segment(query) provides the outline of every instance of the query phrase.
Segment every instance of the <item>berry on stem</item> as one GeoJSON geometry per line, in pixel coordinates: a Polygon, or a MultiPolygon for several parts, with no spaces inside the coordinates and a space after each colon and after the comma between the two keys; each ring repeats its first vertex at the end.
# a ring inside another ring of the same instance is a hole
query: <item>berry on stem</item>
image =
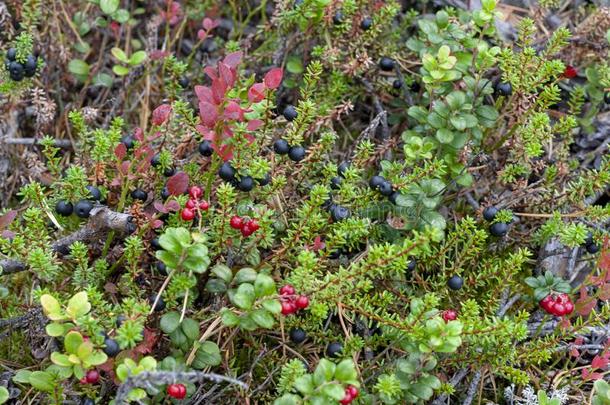
{"type": "Polygon", "coordinates": [[[296,119],[298,115],[298,113],[294,105],[288,105],[283,109],[283,114],[284,118],[288,121],[292,121],[296,119]]]}
{"type": "Polygon", "coordinates": [[[90,384],[95,384],[99,381],[100,375],[98,371],[94,369],[87,371],[85,378],[86,382],[90,384]]]}
{"type": "Polygon", "coordinates": [[[494,236],[498,237],[502,237],[506,235],[508,231],[508,224],[500,222],[491,225],[489,229],[490,233],[494,236]]]}
{"type": "Polygon", "coordinates": [[[512,86],[510,83],[506,82],[500,82],[496,84],[495,89],[496,93],[499,95],[506,97],[511,95],[512,93],[512,86]]]}
{"type": "Polygon", "coordinates": [[[81,218],[88,218],[90,214],[90,212],[93,208],[93,204],[89,201],[85,200],[81,200],[79,201],[78,201],[74,208],[74,210],[77,216],[81,218]]]}
{"type": "Polygon", "coordinates": [[[173,384],[171,384],[167,386],[167,394],[171,397],[177,399],[184,399],[187,393],[186,388],[183,384],[177,383],[173,384]]]}
{"type": "Polygon", "coordinates": [[[231,165],[229,162],[224,162],[221,166],[218,173],[221,178],[222,179],[229,182],[235,179],[236,171],[231,165]]]}
{"type": "Polygon", "coordinates": [[[205,140],[200,143],[198,148],[199,152],[202,156],[208,157],[212,155],[213,154],[213,150],[211,142],[209,140],[205,140]]]}
{"type": "Polygon", "coordinates": [[[102,195],[100,190],[96,187],[89,185],[85,187],[86,188],[91,196],[92,199],[96,201],[100,201],[102,199],[102,195]]]}
{"type": "Polygon", "coordinates": [[[294,147],[290,147],[290,149],[288,153],[289,158],[294,162],[298,162],[304,159],[306,153],[305,149],[301,146],[292,146],[294,147]]]}
{"type": "Polygon", "coordinates": [[[283,139],[279,139],[274,142],[273,148],[275,152],[276,153],[282,155],[288,154],[290,150],[290,147],[287,141],[283,139]]]}
{"type": "Polygon", "coordinates": [[[331,342],[326,348],[326,349],[325,353],[327,357],[337,357],[342,350],[343,350],[343,345],[339,342],[331,342]]]}
{"type": "Polygon", "coordinates": [[[233,215],[230,220],[230,224],[231,228],[236,229],[238,230],[242,228],[244,224],[243,218],[239,217],[241,216],[233,215]]]}
{"type": "Polygon", "coordinates": [[[486,207],[483,212],[483,216],[485,220],[490,222],[493,221],[493,220],[499,211],[495,206],[488,206],[490,207],[486,207]]]}
{"type": "Polygon", "coordinates": [[[463,279],[457,275],[453,275],[448,281],[448,287],[453,290],[458,290],[462,288],[463,284],[463,279]]]}
{"type": "Polygon", "coordinates": [[[390,71],[394,69],[395,64],[394,60],[388,57],[382,57],[379,62],[379,66],[382,71],[390,71]]]}
{"type": "Polygon", "coordinates": [[[289,333],[290,339],[293,343],[299,344],[306,340],[307,336],[305,331],[303,329],[299,328],[292,328],[289,333]]]}
{"type": "Polygon", "coordinates": [[[457,313],[455,310],[449,309],[448,310],[444,310],[442,313],[442,317],[445,322],[447,322],[452,321],[457,319],[457,313]]]}
{"type": "Polygon", "coordinates": [[[181,218],[186,221],[191,221],[193,220],[195,216],[195,212],[191,209],[187,208],[184,208],[181,212],[181,218]]]}
{"type": "Polygon", "coordinates": [[[57,213],[63,216],[70,216],[73,212],[73,207],[72,203],[68,201],[64,201],[60,200],[61,201],[58,201],[55,207],[57,213]]]}
{"type": "Polygon", "coordinates": [[[309,305],[309,300],[307,296],[299,295],[295,301],[295,304],[298,309],[304,309],[308,307],[309,305]]]}
{"type": "Polygon", "coordinates": [[[104,353],[110,357],[114,357],[115,356],[120,352],[120,348],[118,344],[115,339],[109,338],[105,338],[104,343],[105,347],[103,349],[104,353]]]}
{"type": "Polygon", "coordinates": [[[373,20],[372,18],[367,16],[368,17],[363,18],[363,19],[360,24],[361,29],[365,31],[369,30],[372,26],[373,22],[373,20]]]}
{"type": "Polygon", "coordinates": [[[254,181],[252,177],[250,176],[241,176],[239,183],[237,184],[237,188],[242,191],[244,192],[248,192],[252,190],[254,186],[254,181]]]}
{"type": "Polygon", "coordinates": [[[196,200],[201,197],[203,193],[201,188],[197,186],[192,186],[191,188],[190,186],[189,193],[190,197],[196,200]]]}
{"type": "Polygon", "coordinates": [[[289,284],[282,286],[279,291],[280,295],[294,295],[296,291],[295,290],[293,286],[289,284]]]}
{"type": "Polygon", "coordinates": [[[134,200],[139,200],[143,202],[145,202],[146,201],[148,197],[148,193],[147,192],[139,188],[132,191],[131,196],[134,200]]]}

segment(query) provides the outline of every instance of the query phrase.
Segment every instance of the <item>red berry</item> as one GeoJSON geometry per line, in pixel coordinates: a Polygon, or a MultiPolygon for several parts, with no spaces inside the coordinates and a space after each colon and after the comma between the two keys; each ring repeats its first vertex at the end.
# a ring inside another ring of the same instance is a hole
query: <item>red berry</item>
{"type": "Polygon", "coordinates": [[[184,208],[181,212],[181,218],[186,221],[190,221],[194,219],[195,215],[194,211],[188,208],[184,208]]]}
{"type": "Polygon", "coordinates": [[[574,309],[574,304],[570,301],[565,304],[565,314],[567,315],[572,313],[574,309]]]}
{"type": "Polygon", "coordinates": [[[184,208],[193,209],[196,207],[196,201],[192,199],[189,199],[186,203],[184,208]]]}
{"type": "Polygon", "coordinates": [[[82,384],[87,384],[88,382],[86,378],[86,376],[84,376],[78,381],[82,384]]]}
{"type": "Polygon", "coordinates": [[[243,237],[247,237],[251,235],[254,231],[251,226],[251,221],[247,221],[249,222],[244,223],[241,229],[241,232],[243,237]]]}
{"type": "Polygon", "coordinates": [[[205,211],[209,209],[209,203],[207,201],[203,200],[199,205],[199,209],[205,211]]]}
{"type": "Polygon", "coordinates": [[[551,312],[550,310],[551,304],[554,305],[553,297],[551,295],[547,295],[546,297],[542,299],[539,303],[540,307],[544,309],[547,312],[551,312]]]}
{"type": "Polygon", "coordinates": [[[186,387],[182,384],[171,384],[167,386],[167,394],[171,397],[178,399],[181,399],[185,398],[186,394],[186,387]]]}
{"type": "Polygon", "coordinates": [[[230,226],[234,229],[241,229],[243,226],[244,225],[243,220],[240,216],[234,215],[236,216],[232,216],[230,220],[230,226]]]}
{"type": "Polygon", "coordinates": [[[557,316],[561,316],[565,315],[566,311],[565,305],[560,303],[558,303],[556,302],[553,307],[553,314],[557,316]]]}
{"type": "Polygon", "coordinates": [[[94,384],[98,382],[100,377],[100,375],[98,371],[94,369],[92,369],[87,372],[84,378],[85,378],[86,382],[90,384],[94,384]]]}
{"type": "Polygon", "coordinates": [[[252,220],[248,222],[248,224],[252,231],[253,232],[257,231],[260,227],[260,226],[257,220],[256,219],[252,219],[252,220]]]}
{"type": "Polygon", "coordinates": [[[577,69],[570,65],[567,65],[565,69],[563,74],[565,78],[571,79],[577,76],[577,69]]]}
{"type": "Polygon", "coordinates": [[[295,294],[295,290],[293,286],[289,284],[282,286],[279,291],[280,295],[293,295],[295,294]]]}
{"type": "Polygon", "coordinates": [[[558,294],[556,299],[555,302],[558,302],[562,304],[567,304],[565,303],[570,302],[570,299],[568,295],[564,293],[560,293],[562,294],[558,294]]]}
{"type": "Polygon", "coordinates": [[[346,388],[345,389],[345,395],[341,401],[340,399],[339,403],[342,405],[346,405],[350,404],[353,400],[354,398],[351,394],[349,387],[348,387],[346,388]]]}
{"type": "Polygon", "coordinates": [[[347,389],[352,397],[354,399],[358,397],[359,393],[358,388],[352,385],[349,385],[347,388],[347,389]]]}
{"type": "Polygon", "coordinates": [[[449,309],[442,312],[442,317],[446,323],[447,322],[452,321],[457,319],[457,312],[454,310],[449,309]]]}
{"type": "Polygon", "coordinates": [[[192,198],[196,200],[197,199],[202,196],[202,191],[200,187],[196,186],[192,186],[189,190],[189,194],[191,197],[192,198]]]}
{"type": "Polygon", "coordinates": [[[282,305],[281,313],[286,316],[296,312],[297,308],[295,304],[294,303],[289,301],[284,301],[286,302],[282,302],[281,307],[282,305]]]}
{"type": "Polygon", "coordinates": [[[295,304],[298,309],[303,309],[307,308],[309,304],[309,300],[307,296],[306,296],[301,295],[296,298],[295,304]]]}

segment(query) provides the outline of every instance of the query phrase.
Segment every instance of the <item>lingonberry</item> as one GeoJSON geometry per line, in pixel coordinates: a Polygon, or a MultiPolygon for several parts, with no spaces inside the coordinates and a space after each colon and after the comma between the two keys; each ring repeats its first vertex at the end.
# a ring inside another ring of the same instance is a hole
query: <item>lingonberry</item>
{"type": "Polygon", "coordinates": [[[309,300],[307,296],[306,296],[301,295],[297,297],[295,301],[295,304],[298,309],[306,309],[309,305],[309,300]]]}
{"type": "Polygon", "coordinates": [[[281,303],[281,314],[286,316],[292,314],[297,310],[296,306],[293,302],[289,301],[285,301],[281,303]]]}
{"type": "Polygon", "coordinates": [[[290,149],[290,147],[287,141],[283,139],[279,139],[274,142],[273,147],[275,153],[282,155],[288,154],[290,149]]]}
{"type": "Polygon", "coordinates": [[[102,199],[102,195],[100,190],[96,187],[89,185],[85,187],[86,188],[91,196],[92,199],[98,201],[99,201],[102,199]]]}
{"type": "Polygon", "coordinates": [[[185,204],[185,208],[191,209],[191,210],[196,208],[197,204],[197,202],[193,199],[189,199],[185,204]]]}
{"type": "Polygon", "coordinates": [[[239,217],[241,216],[233,215],[230,220],[230,224],[231,228],[236,229],[240,229],[243,227],[244,223],[243,218],[239,217]]]}
{"type": "Polygon", "coordinates": [[[255,231],[251,225],[251,221],[246,221],[241,228],[240,231],[243,237],[247,237],[253,234],[254,232],[255,231]]]}
{"type": "Polygon", "coordinates": [[[506,235],[508,231],[508,224],[500,222],[499,222],[492,224],[489,229],[490,233],[494,236],[498,237],[502,237],[506,235]]]}
{"type": "Polygon", "coordinates": [[[201,197],[203,193],[201,188],[197,186],[192,186],[191,188],[190,186],[189,193],[190,197],[196,200],[201,197]]]}
{"type": "Polygon", "coordinates": [[[260,227],[260,225],[256,219],[251,219],[251,220],[247,222],[248,226],[251,228],[252,232],[256,232],[260,227]]]}
{"type": "Polygon", "coordinates": [[[510,83],[506,82],[498,82],[495,86],[495,90],[498,95],[506,97],[511,95],[512,93],[512,86],[510,83]]]}
{"type": "Polygon", "coordinates": [[[296,119],[298,115],[298,113],[294,105],[288,105],[283,109],[283,114],[284,118],[288,121],[292,121],[296,119]]]}
{"type": "Polygon", "coordinates": [[[450,289],[454,290],[458,290],[462,288],[463,284],[463,280],[460,276],[454,275],[449,279],[447,284],[450,289]]]}
{"type": "Polygon", "coordinates": [[[442,317],[445,322],[447,322],[452,321],[457,319],[457,312],[454,310],[448,309],[450,310],[444,310],[442,313],[442,317]]]}
{"type": "Polygon", "coordinates": [[[394,69],[395,64],[394,60],[388,57],[382,57],[379,62],[379,66],[382,71],[390,71],[394,69]]]}
{"type": "Polygon", "coordinates": [[[291,146],[288,155],[291,160],[295,162],[298,162],[304,159],[306,152],[304,147],[300,146],[291,146]]]}
{"type": "Polygon", "coordinates": [[[200,143],[198,148],[199,152],[202,156],[208,157],[212,155],[213,153],[212,143],[208,140],[205,140],[200,143]]]}
{"type": "Polygon", "coordinates": [[[173,384],[171,384],[167,386],[167,394],[171,397],[177,399],[184,399],[186,395],[186,388],[183,384],[177,383],[173,384]]]}
{"type": "Polygon", "coordinates": [[[94,369],[87,371],[85,378],[86,382],[90,384],[95,384],[99,381],[100,375],[98,371],[94,369]]]}
{"type": "Polygon", "coordinates": [[[209,205],[208,201],[204,200],[199,203],[199,209],[203,211],[207,211],[209,209],[209,205]]]}
{"type": "Polygon", "coordinates": [[[338,402],[342,405],[346,405],[351,403],[354,399],[358,397],[359,393],[358,389],[354,386],[352,385],[348,385],[345,389],[345,393],[343,399],[338,402]]]}
{"type": "Polygon", "coordinates": [[[338,356],[341,351],[343,350],[343,345],[339,342],[333,342],[329,344],[328,344],[325,351],[327,357],[334,357],[338,356]]]}
{"type": "Polygon", "coordinates": [[[71,202],[61,200],[56,203],[55,209],[57,213],[63,216],[70,216],[73,212],[73,206],[71,202]]]}
{"type": "Polygon", "coordinates": [[[221,178],[222,179],[229,182],[235,179],[236,171],[231,165],[229,162],[224,162],[221,166],[218,173],[221,178]]]}
{"type": "Polygon", "coordinates": [[[303,329],[299,328],[292,328],[289,333],[290,339],[293,343],[299,344],[306,340],[307,336],[305,331],[303,329]]]}
{"type": "Polygon", "coordinates": [[[148,193],[145,191],[141,189],[137,188],[138,189],[133,190],[131,194],[131,197],[135,200],[146,201],[148,197],[148,193]]]}
{"type": "Polygon", "coordinates": [[[490,222],[493,221],[495,217],[499,211],[495,206],[487,206],[483,211],[483,217],[485,220],[490,222]]]}
{"type": "Polygon", "coordinates": [[[289,284],[282,286],[279,291],[280,295],[293,295],[295,294],[295,290],[293,286],[289,284]]]}
{"type": "Polygon", "coordinates": [[[373,19],[372,18],[367,16],[368,17],[363,18],[363,19],[360,24],[361,29],[365,31],[370,29],[371,28],[373,23],[373,19]]]}
{"type": "Polygon", "coordinates": [[[576,68],[570,65],[567,65],[565,68],[563,75],[565,77],[569,79],[575,78],[576,77],[578,73],[576,68]]]}
{"type": "Polygon", "coordinates": [[[254,181],[252,177],[250,176],[241,176],[239,183],[237,184],[237,188],[242,191],[247,192],[251,191],[253,189],[254,185],[254,181]]]}
{"type": "Polygon", "coordinates": [[[76,203],[74,210],[77,216],[81,218],[88,218],[90,215],[91,210],[93,209],[93,204],[89,201],[85,200],[81,200],[76,203]]]}
{"type": "Polygon", "coordinates": [[[184,208],[181,212],[181,218],[186,221],[191,221],[193,220],[195,216],[195,212],[192,210],[188,208],[184,208]]]}
{"type": "Polygon", "coordinates": [[[120,348],[116,340],[109,338],[105,338],[104,343],[105,347],[103,349],[104,353],[110,357],[114,357],[115,356],[120,352],[120,348]]]}

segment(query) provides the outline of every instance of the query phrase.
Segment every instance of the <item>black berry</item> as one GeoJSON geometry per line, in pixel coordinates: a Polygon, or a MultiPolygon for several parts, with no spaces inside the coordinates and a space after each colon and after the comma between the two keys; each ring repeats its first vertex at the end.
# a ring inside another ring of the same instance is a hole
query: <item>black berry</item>
{"type": "Polygon", "coordinates": [[[93,204],[89,201],[85,200],[81,200],[75,205],[74,210],[77,216],[81,218],[88,218],[90,214],[90,212],[93,208],[93,204]]]}
{"type": "Polygon", "coordinates": [[[212,143],[208,140],[203,140],[199,145],[199,153],[203,156],[208,157],[212,155],[213,153],[212,143]]]}
{"type": "Polygon", "coordinates": [[[402,83],[399,79],[395,79],[392,84],[393,88],[396,89],[400,89],[402,87],[402,83]]]}
{"type": "Polygon", "coordinates": [[[73,212],[73,206],[71,202],[65,201],[58,201],[55,208],[57,213],[63,216],[70,216],[73,212]]]}
{"type": "Polygon", "coordinates": [[[393,191],[388,197],[388,199],[391,203],[396,205],[398,200],[398,197],[402,195],[401,194],[399,191],[393,191]]]}
{"type": "Polygon", "coordinates": [[[342,177],[338,176],[336,176],[331,179],[330,185],[332,189],[339,189],[342,182],[342,177]]]}
{"type": "Polygon", "coordinates": [[[6,54],[6,58],[10,61],[15,61],[17,55],[17,51],[16,48],[10,48],[7,52],[6,54]]]}
{"type": "Polygon", "coordinates": [[[297,118],[298,113],[296,109],[293,105],[289,105],[284,108],[283,113],[284,118],[288,121],[292,121],[297,118]]]}
{"type": "Polygon", "coordinates": [[[288,154],[290,159],[295,162],[298,162],[304,159],[305,155],[305,149],[301,146],[295,146],[291,147],[288,154]]]}
{"type": "Polygon", "coordinates": [[[241,176],[240,180],[237,186],[239,190],[246,192],[248,192],[252,190],[254,186],[254,181],[252,177],[250,176],[241,176]]]}
{"type": "Polygon", "coordinates": [[[410,272],[414,271],[416,267],[417,263],[418,262],[414,259],[412,259],[409,263],[407,267],[407,270],[410,272]]]}
{"type": "Polygon", "coordinates": [[[9,70],[10,76],[13,81],[20,81],[23,79],[24,75],[24,69],[22,65],[18,62],[14,61],[9,63],[9,70]]]}
{"type": "Polygon", "coordinates": [[[219,177],[222,179],[229,182],[235,179],[236,171],[231,165],[230,163],[226,162],[221,165],[221,166],[218,172],[219,177]]]}
{"type": "Polygon", "coordinates": [[[147,192],[139,188],[132,191],[131,196],[133,199],[143,201],[143,202],[147,200],[148,197],[148,193],[147,192]]]}
{"type": "Polygon", "coordinates": [[[350,212],[347,208],[337,205],[335,205],[331,210],[331,217],[335,223],[336,222],[341,221],[346,219],[350,217],[350,212]]]}
{"type": "Polygon", "coordinates": [[[342,23],[344,18],[343,14],[340,10],[336,12],[335,13],[333,16],[333,24],[338,25],[342,23]]]}
{"type": "Polygon", "coordinates": [[[175,168],[171,167],[168,168],[164,170],[164,175],[165,177],[169,177],[173,176],[176,172],[175,168]]]}
{"type": "Polygon", "coordinates": [[[337,174],[343,177],[345,177],[345,173],[350,166],[350,163],[345,161],[339,164],[337,170],[337,174]]]}
{"type": "Polygon", "coordinates": [[[105,344],[104,350],[103,348],[104,353],[110,357],[114,357],[115,356],[120,352],[120,348],[118,344],[115,340],[110,338],[106,338],[104,341],[104,346],[105,344]]]}
{"type": "Polygon", "coordinates": [[[483,216],[486,221],[493,221],[495,217],[499,211],[496,207],[492,206],[488,206],[490,207],[486,207],[483,212],[483,216]]]}
{"type": "Polygon", "coordinates": [[[130,149],[134,147],[135,143],[135,141],[133,137],[129,135],[126,135],[122,137],[120,142],[128,149],[130,149]]]}
{"type": "Polygon", "coordinates": [[[160,246],[159,238],[154,238],[150,241],[151,247],[155,250],[161,250],[162,248],[161,244],[160,246]]]}
{"type": "Polygon", "coordinates": [[[377,190],[379,186],[385,182],[386,182],[385,178],[377,175],[370,178],[369,182],[370,189],[377,190]]]}
{"type": "Polygon", "coordinates": [[[157,270],[161,274],[165,275],[167,274],[167,270],[166,265],[162,262],[158,261],[155,266],[157,270]]]}
{"type": "Polygon", "coordinates": [[[305,331],[303,329],[299,328],[294,328],[289,331],[290,339],[293,343],[299,344],[306,340],[307,336],[305,331]]]}
{"type": "Polygon", "coordinates": [[[182,76],[178,81],[178,83],[183,89],[188,87],[190,82],[188,78],[186,76],[182,76]]]}
{"type": "Polygon", "coordinates": [[[454,275],[449,279],[447,284],[450,289],[454,290],[458,290],[462,288],[463,284],[463,280],[460,276],[454,275]]]}
{"type": "Polygon", "coordinates": [[[382,194],[384,196],[388,196],[388,197],[393,193],[393,189],[392,184],[388,181],[384,181],[377,188],[381,195],[382,194]]]}
{"type": "MultiPolygon", "coordinates": [[[[166,304],[162,297],[159,297],[155,306],[154,309],[155,312],[159,312],[164,310],[166,306],[166,304]]],[[[149,302],[152,306],[154,303],[156,298],[156,294],[154,294],[149,298],[149,302]]]]}
{"type": "Polygon", "coordinates": [[[512,94],[512,87],[510,83],[502,82],[500,82],[496,84],[495,89],[498,95],[504,96],[508,96],[512,94]]]}
{"type": "Polygon", "coordinates": [[[266,173],[263,179],[256,179],[256,181],[260,186],[264,186],[270,183],[271,181],[271,175],[268,171],[268,173],[266,173]]]}
{"type": "Polygon", "coordinates": [[[36,58],[32,55],[28,55],[26,59],[26,61],[24,65],[25,76],[28,77],[32,77],[35,75],[37,66],[37,62],[36,58]]]}
{"type": "Polygon", "coordinates": [[[119,328],[120,328],[124,321],[127,319],[126,316],[121,314],[121,315],[118,316],[116,320],[116,327],[119,328]]]}
{"type": "Polygon", "coordinates": [[[275,152],[276,153],[282,155],[288,154],[290,149],[290,147],[287,141],[283,139],[279,139],[274,142],[273,148],[275,152]]]}
{"type": "Polygon", "coordinates": [[[161,154],[157,153],[151,158],[150,162],[153,167],[155,167],[159,166],[160,162],[160,155],[161,154]]]}
{"type": "Polygon", "coordinates": [[[508,224],[500,222],[491,225],[489,229],[490,232],[493,236],[502,237],[506,235],[508,231],[508,224]]]}
{"type": "Polygon", "coordinates": [[[100,201],[102,199],[102,195],[100,190],[97,187],[89,185],[85,187],[88,191],[92,199],[96,201],[100,201]]]}
{"type": "Polygon", "coordinates": [[[339,342],[332,342],[326,347],[326,351],[325,352],[327,357],[336,357],[343,349],[343,345],[339,342]]]}
{"type": "Polygon", "coordinates": [[[394,60],[388,57],[382,57],[379,62],[379,66],[381,70],[386,71],[390,71],[394,69],[395,64],[394,60]]]}
{"type": "Polygon", "coordinates": [[[361,29],[366,31],[367,30],[368,30],[372,27],[373,21],[374,20],[370,17],[366,17],[361,21],[360,25],[361,29]]]}
{"type": "Polygon", "coordinates": [[[586,244],[586,249],[588,253],[593,254],[598,252],[599,251],[599,247],[597,244],[593,243],[590,243],[586,244]]]}
{"type": "Polygon", "coordinates": [[[161,198],[164,200],[168,199],[171,195],[167,187],[164,187],[161,192],[161,198]]]}
{"type": "Polygon", "coordinates": [[[81,401],[81,405],[95,405],[95,401],[93,399],[89,398],[85,398],[81,401]]]}

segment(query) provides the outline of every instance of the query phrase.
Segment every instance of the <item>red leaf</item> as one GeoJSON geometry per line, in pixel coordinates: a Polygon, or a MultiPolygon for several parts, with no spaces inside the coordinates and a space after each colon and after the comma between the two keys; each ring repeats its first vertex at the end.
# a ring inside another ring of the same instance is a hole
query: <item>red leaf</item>
{"type": "Polygon", "coordinates": [[[123,162],[122,162],[119,168],[121,174],[126,175],[129,171],[129,170],[131,163],[130,161],[125,161],[123,162]]]}
{"type": "Polygon", "coordinates": [[[604,369],[608,366],[609,360],[606,358],[596,355],[592,361],[591,364],[592,369],[604,369]]]}
{"type": "Polygon", "coordinates": [[[195,93],[198,98],[200,102],[213,102],[212,92],[210,88],[211,87],[206,86],[196,85],[194,88],[195,93]]]}
{"type": "Polygon", "coordinates": [[[166,51],[160,50],[153,50],[149,55],[150,59],[153,60],[160,60],[165,58],[169,56],[170,54],[171,53],[166,51]]]}
{"type": "Polygon", "coordinates": [[[578,358],[580,356],[580,352],[575,348],[572,348],[570,352],[570,355],[573,357],[578,358]]]}
{"type": "Polygon", "coordinates": [[[606,283],[599,287],[598,290],[598,298],[605,301],[610,299],[610,284],[606,283]]]}
{"type": "Polygon", "coordinates": [[[119,143],[115,149],[114,153],[118,160],[121,161],[123,160],[126,155],[127,151],[127,150],[126,146],[122,143],[119,143]]]}
{"type": "Polygon", "coordinates": [[[242,56],[243,55],[241,51],[237,51],[226,55],[223,61],[225,64],[232,68],[236,68],[239,63],[241,62],[242,56]]]}
{"type": "Polygon", "coordinates": [[[15,233],[11,231],[7,230],[3,230],[0,234],[0,238],[1,237],[5,239],[12,239],[15,235],[15,233]]]}
{"type": "Polygon", "coordinates": [[[261,102],[265,97],[265,91],[266,87],[264,83],[256,83],[251,86],[251,87],[248,92],[248,98],[250,102],[255,103],[261,102]]]}
{"type": "Polygon", "coordinates": [[[153,229],[157,229],[162,227],[164,224],[165,223],[161,220],[159,219],[155,219],[151,221],[151,226],[153,229]]]}
{"type": "Polygon", "coordinates": [[[178,211],[182,208],[181,207],[179,203],[175,200],[170,200],[165,204],[165,208],[169,211],[174,211],[172,212],[178,211]]]}
{"type": "Polygon", "coordinates": [[[219,63],[218,65],[219,73],[223,80],[229,88],[231,88],[235,82],[236,76],[235,70],[231,68],[227,65],[223,63],[219,63]]]}
{"type": "Polygon", "coordinates": [[[212,83],[212,92],[213,100],[214,104],[221,104],[225,97],[226,92],[227,90],[227,86],[224,80],[225,79],[219,78],[214,79],[212,83]]]}
{"type": "Polygon", "coordinates": [[[4,214],[4,215],[0,216],[0,229],[2,229],[7,228],[16,217],[17,215],[17,211],[13,210],[11,210],[4,214]]]}
{"type": "Polygon", "coordinates": [[[179,172],[169,178],[167,182],[167,187],[170,194],[175,196],[183,194],[188,188],[189,176],[183,172],[179,172]]]}
{"type": "Polygon", "coordinates": [[[265,75],[264,80],[264,82],[267,87],[271,89],[275,89],[278,88],[281,83],[283,75],[283,69],[281,68],[273,68],[265,75]]]}
{"type": "Polygon", "coordinates": [[[140,354],[146,354],[151,353],[158,339],[158,335],[152,330],[144,327],[144,337],[143,341],[136,346],[133,351],[140,354]]]}
{"type": "Polygon", "coordinates": [[[217,27],[220,23],[218,20],[213,20],[209,18],[205,17],[207,18],[204,18],[202,24],[203,28],[207,31],[209,31],[217,27]]]}
{"type": "Polygon", "coordinates": [[[172,109],[171,105],[166,104],[162,104],[155,109],[152,114],[152,121],[154,125],[160,125],[167,121],[168,118],[172,109]]]}
{"type": "Polygon", "coordinates": [[[136,128],[134,133],[134,137],[137,141],[142,142],[144,139],[144,134],[142,129],[140,128],[136,128]]]}
{"type": "Polygon", "coordinates": [[[197,38],[201,41],[205,40],[207,38],[208,34],[205,30],[201,29],[199,29],[197,33],[197,38]]]}
{"type": "Polygon", "coordinates": [[[213,80],[217,78],[218,76],[217,72],[215,68],[210,66],[206,66],[204,69],[204,72],[213,80]]]}
{"type": "Polygon", "coordinates": [[[242,109],[239,104],[234,101],[229,101],[226,106],[223,113],[225,118],[231,120],[243,121],[244,119],[244,114],[242,109]]]}
{"type": "Polygon", "coordinates": [[[597,304],[597,300],[593,297],[588,296],[587,292],[585,287],[581,287],[580,292],[580,297],[575,303],[576,312],[580,315],[584,316],[588,315],[597,304]]]}
{"type": "Polygon", "coordinates": [[[218,115],[216,106],[208,102],[199,102],[200,116],[203,124],[211,129],[215,125],[218,115]]]}
{"type": "Polygon", "coordinates": [[[247,125],[247,130],[252,131],[254,131],[258,129],[263,123],[263,121],[261,120],[256,119],[249,121],[247,125]]]}
{"type": "Polygon", "coordinates": [[[165,207],[163,203],[159,201],[154,201],[153,206],[157,211],[163,213],[167,213],[168,211],[165,207]]]}

